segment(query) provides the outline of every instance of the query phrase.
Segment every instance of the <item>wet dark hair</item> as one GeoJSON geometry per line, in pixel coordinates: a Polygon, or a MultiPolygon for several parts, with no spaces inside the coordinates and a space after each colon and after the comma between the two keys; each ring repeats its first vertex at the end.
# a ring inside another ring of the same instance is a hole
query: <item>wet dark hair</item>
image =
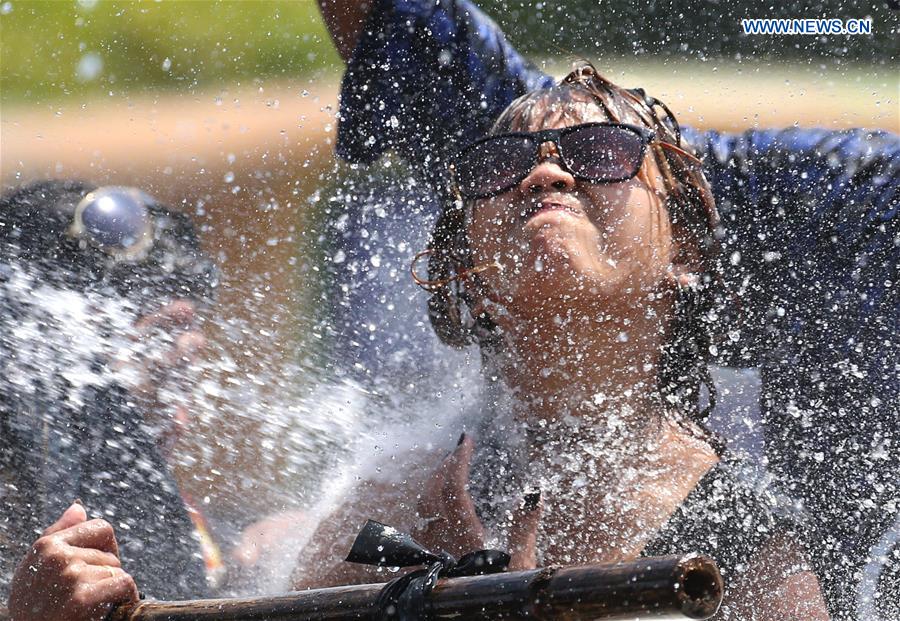
{"type": "Polygon", "coordinates": [[[155,201],[147,206],[154,223],[153,243],[146,256],[134,261],[121,260],[68,234],[78,203],[98,186],[75,180],[51,180],[30,183],[11,190],[0,197],[0,261],[25,267],[43,281],[56,286],[98,291],[132,300],[138,308],[148,309],[159,304],[160,298],[186,298],[202,303],[211,301],[217,282],[217,271],[213,263],[201,250],[198,238],[190,218],[155,201]]]}
{"type": "MultiPolygon", "coordinates": [[[[582,123],[574,104],[588,102],[598,105],[611,121],[636,123],[655,130],[657,137],[649,150],[663,176],[666,208],[673,226],[673,235],[683,248],[693,249],[700,267],[695,287],[678,287],[669,335],[660,359],[657,382],[660,395],[672,406],[693,421],[702,425],[715,402],[715,393],[707,366],[716,332],[715,320],[723,298],[720,259],[716,238],[718,219],[711,188],[697,163],[691,159],[692,149],[683,142],[677,120],[663,103],[639,89],[623,89],[601,76],[592,65],[586,63],[579,66],[551,89],[536,90],[514,101],[495,122],[491,135],[513,131],[549,116],[550,111],[544,102],[552,94],[564,105],[551,111],[568,124],[582,123]],[[709,393],[709,406],[701,409],[699,405],[700,388],[704,383],[709,393]]],[[[487,315],[472,317],[469,311],[483,284],[474,269],[466,232],[466,206],[461,200],[448,199],[432,233],[428,270],[430,298],[428,307],[431,324],[442,341],[457,348],[478,342],[485,358],[502,347],[498,328],[487,315]]],[[[650,187],[654,186],[643,167],[638,174],[650,187]]]]}

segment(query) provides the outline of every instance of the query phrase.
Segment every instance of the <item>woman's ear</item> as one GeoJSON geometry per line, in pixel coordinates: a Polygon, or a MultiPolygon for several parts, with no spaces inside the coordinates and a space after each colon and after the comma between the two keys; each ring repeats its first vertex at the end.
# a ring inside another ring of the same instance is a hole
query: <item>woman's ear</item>
{"type": "Polygon", "coordinates": [[[473,318],[477,321],[486,319],[501,329],[503,332],[508,333],[512,327],[512,317],[505,306],[493,300],[486,296],[473,296],[470,308],[470,312],[473,318]]]}
{"type": "Polygon", "coordinates": [[[682,227],[675,224],[672,228],[672,270],[679,279],[679,283],[683,285],[696,285],[697,275],[705,271],[703,256],[699,246],[697,240],[682,227]],[[694,282],[689,282],[690,279],[682,281],[681,276],[693,276],[694,282]]]}

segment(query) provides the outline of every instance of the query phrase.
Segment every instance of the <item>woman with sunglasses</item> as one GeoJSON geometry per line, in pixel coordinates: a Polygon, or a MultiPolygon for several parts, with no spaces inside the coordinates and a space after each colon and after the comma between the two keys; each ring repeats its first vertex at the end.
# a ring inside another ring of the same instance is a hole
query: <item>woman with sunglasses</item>
{"type": "MultiPolygon", "coordinates": [[[[900,342],[894,336],[900,312],[896,285],[900,261],[896,211],[900,189],[900,142],[894,134],[876,131],[830,131],[822,129],[753,130],[734,135],[683,128],[681,146],[692,144],[710,182],[720,215],[719,247],[723,289],[732,292],[724,341],[702,353],[713,364],[756,369],[763,382],[754,403],[765,424],[766,463],[785,502],[807,520],[806,541],[835,615],[852,616],[859,609],[861,592],[879,591],[879,584],[859,585],[873,561],[888,568],[890,556],[877,552],[878,562],[868,558],[897,517],[897,452],[871,449],[897,444],[900,385],[897,376],[900,342]]],[[[448,166],[462,147],[483,137],[510,102],[531,89],[552,87],[554,80],[526,62],[485,15],[468,0],[350,3],[319,1],[336,46],[349,65],[342,88],[337,154],[353,162],[372,162],[388,149],[398,152],[443,194],[448,166]]],[[[357,243],[352,231],[341,233],[347,256],[370,247],[375,222],[366,223],[368,236],[357,243]]],[[[418,218],[407,218],[413,239],[418,221],[440,211],[444,201],[416,202],[418,218]]],[[[670,132],[678,132],[666,110],[650,97],[646,101],[670,132]]]]}
{"type": "Polygon", "coordinates": [[[535,90],[514,101],[498,118],[488,136],[464,147],[449,166],[455,199],[448,202],[433,231],[426,278],[417,279],[431,294],[429,307],[432,324],[443,341],[456,347],[476,343],[482,354],[485,397],[475,422],[443,422],[469,431],[440,466],[424,465],[417,477],[408,466],[430,452],[415,450],[393,456],[404,468],[404,479],[364,484],[348,507],[329,517],[300,561],[299,587],[320,583],[320,567],[334,567],[326,582],[367,578],[335,562],[362,515],[413,530],[425,545],[457,555],[488,545],[509,549],[516,569],[555,564],[627,561],[645,555],[703,552],[718,560],[726,580],[726,597],[719,619],[828,619],[816,576],[808,569],[792,523],[742,477],[742,465],[704,425],[707,409],[699,403],[709,349],[717,346],[717,317],[726,302],[717,238],[718,214],[698,159],[682,144],[674,118],[659,115],[649,97],[614,86],[585,64],[552,88],[535,90]]]}

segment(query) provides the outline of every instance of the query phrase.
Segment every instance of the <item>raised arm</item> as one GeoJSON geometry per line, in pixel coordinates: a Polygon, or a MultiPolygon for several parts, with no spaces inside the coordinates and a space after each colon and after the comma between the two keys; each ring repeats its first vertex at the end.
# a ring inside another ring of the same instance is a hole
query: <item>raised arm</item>
{"type": "MultiPolygon", "coordinates": [[[[739,134],[702,133],[686,128],[685,133],[706,157],[706,167],[723,220],[729,284],[744,292],[746,329],[734,350],[741,355],[731,363],[757,365],[761,353],[786,344],[782,337],[802,322],[817,319],[825,333],[835,338],[834,320],[846,317],[851,327],[866,324],[866,317],[877,316],[879,304],[895,317],[897,289],[888,283],[897,281],[896,205],[900,200],[900,144],[896,135],[862,130],[832,131],[821,129],[752,130],[739,134]],[[809,313],[828,309],[838,303],[842,312],[814,318],[809,313]]],[[[338,0],[319,0],[335,38],[346,46],[357,41],[342,86],[337,155],[352,162],[369,163],[389,149],[398,153],[427,177],[437,181],[446,168],[446,157],[463,144],[484,134],[498,115],[516,97],[532,89],[551,86],[554,80],[525,61],[495,24],[469,0],[370,0],[368,20],[361,6],[338,0]]]]}
{"type": "Polygon", "coordinates": [[[319,0],[335,40],[347,48],[355,41],[342,86],[337,154],[352,162],[370,163],[387,150],[396,151],[428,178],[443,173],[445,155],[454,152],[459,144],[483,135],[500,112],[516,97],[538,86],[549,86],[554,81],[525,60],[507,40],[498,27],[472,3],[465,0],[371,0],[368,18],[360,17],[361,10],[336,17],[343,2],[319,0]]]}
{"type": "Polygon", "coordinates": [[[371,0],[318,0],[319,7],[326,25],[337,50],[344,61],[349,61],[356,46],[369,14],[372,4],[371,0]]]}
{"type": "Polygon", "coordinates": [[[900,243],[900,138],[892,133],[861,130],[841,131],[789,129],[757,131],[728,136],[711,133],[697,137],[707,155],[707,165],[722,217],[727,279],[741,300],[728,336],[735,336],[727,363],[761,366],[767,463],[778,484],[807,515],[806,545],[834,612],[855,609],[857,599],[856,572],[861,569],[892,519],[900,489],[896,476],[900,463],[897,451],[878,452],[871,447],[894,445],[900,437],[900,383],[897,379],[900,356],[900,243]]]}
{"type": "Polygon", "coordinates": [[[729,284],[742,293],[742,315],[748,332],[738,345],[749,364],[758,364],[768,350],[788,345],[784,336],[815,328],[833,342],[856,331],[877,330],[876,316],[897,315],[897,268],[900,251],[895,241],[900,225],[900,137],[889,132],[862,130],[837,131],[793,128],[784,130],[752,130],[739,134],[699,133],[687,130],[688,137],[702,151],[722,219],[729,284]]]}

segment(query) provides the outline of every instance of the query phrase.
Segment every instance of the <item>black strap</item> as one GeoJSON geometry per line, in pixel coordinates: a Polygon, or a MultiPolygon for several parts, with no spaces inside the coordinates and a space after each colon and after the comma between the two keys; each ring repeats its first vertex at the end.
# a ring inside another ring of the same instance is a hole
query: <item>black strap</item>
{"type": "Polygon", "coordinates": [[[447,552],[434,553],[427,550],[410,536],[384,524],[369,520],[358,535],[347,558],[349,562],[383,566],[409,566],[427,564],[427,568],[417,570],[388,582],[380,592],[374,617],[377,621],[423,621],[429,619],[428,598],[439,578],[448,578],[489,574],[502,572],[508,568],[510,557],[507,553],[496,550],[479,550],[466,554],[458,561],[447,552]]]}
{"type": "Polygon", "coordinates": [[[401,621],[419,621],[427,618],[426,599],[437,580],[437,576],[442,567],[439,561],[427,569],[420,569],[395,579],[386,584],[379,595],[377,606],[378,610],[375,618],[380,621],[392,620],[401,621]]]}
{"type": "Polygon", "coordinates": [[[435,561],[426,569],[417,570],[393,580],[386,584],[379,595],[377,606],[378,610],[375,617],[379,621],[424,621],[430,618],[426,602],[438,579],[499,573],[507,570],[510,558],[505,552],[494,550],[479,550],[466,554],[458,562],[450,554],[442,553],[441,560],[435,561]]]}

